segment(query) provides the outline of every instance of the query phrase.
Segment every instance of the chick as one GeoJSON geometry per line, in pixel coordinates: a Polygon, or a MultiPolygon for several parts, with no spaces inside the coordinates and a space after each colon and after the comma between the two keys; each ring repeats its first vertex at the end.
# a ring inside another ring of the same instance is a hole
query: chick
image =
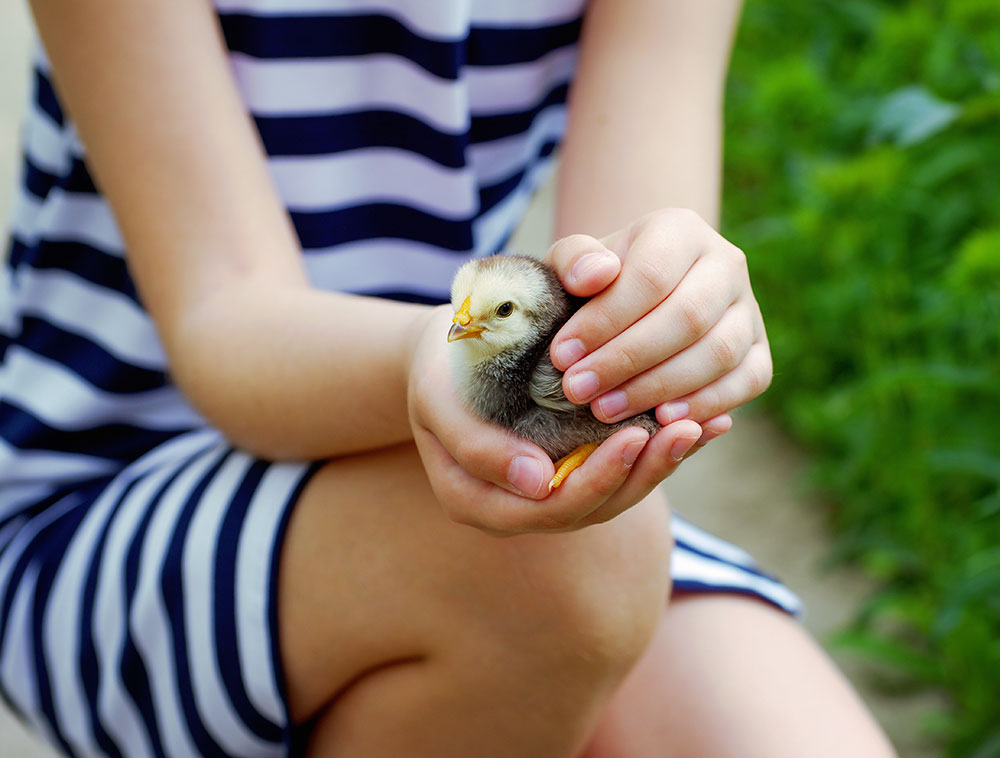
{"type": "Polygon", "coordinates": [[[452,304],[456,312],[447,340],[458,343],[451,354],[452,369],[462,398],[474,413],[540,445],[556,462],[556,473],[549,485],[550,491],[559,486],[572,470],[580,466],[604,439],[625,426],[641,426],[652,435],[661,427],[649,412],[609,425],[598,420],[587,405],[577,405],[568,400],[562,390],[562,372],[552,366],[548,348],[556,333],[584,301],[566,294],[552,268],[534,259],[520,256],[495,256],[470,261],[457,271],[451,290],[452,304]]]}

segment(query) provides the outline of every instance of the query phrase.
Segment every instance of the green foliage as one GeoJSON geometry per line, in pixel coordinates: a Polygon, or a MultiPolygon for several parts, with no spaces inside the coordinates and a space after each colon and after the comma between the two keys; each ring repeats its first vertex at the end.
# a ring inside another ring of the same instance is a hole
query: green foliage
{"type": "Polygon", "coordinates": [[[732,66],[727,115],[726,234],[747,251],[775,355],[775,381],[764,400],[815,454],[814,480],[834,504],[831,517],[839,536],[837,556],[863,566],[883,586],[840,642],[890,670],[898,687],[939,687],[953,704],[934,724],[951,756],[1000,756],[1000,4],[994,0],[748,0],[732,66]]]}

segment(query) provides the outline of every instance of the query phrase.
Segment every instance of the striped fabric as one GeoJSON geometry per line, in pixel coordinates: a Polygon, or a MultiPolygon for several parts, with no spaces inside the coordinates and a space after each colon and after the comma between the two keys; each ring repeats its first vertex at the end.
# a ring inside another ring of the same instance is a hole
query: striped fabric
{"type": "MultiPolygon", "coordinates": [[[[321,288],[425,302],[444,302],[453,272],[471,256],[497,252],[517,222],[536,186],[550,168],[549,158],[566,125],[565,100],[575,61],[582,0],[451,0],[387,2],[219,0],[220,19],[237,83],[262,136],[275,182],[295,224],[312,280],[321,288]]],[[[0,482],[0,517],[37,498],[45,487],[109,474],[172,437],[205,424],[169,381],[163,351],[125,266],[124,247],[113,214],[90,177],[83,148],[54,91],[43,52],[36,55],[34,94],[25,130],[24,177],[13,216],[8,280],[0,320],[0,482]]]]}
{"type": "Polygon", "coordinates": [[[246,758],[286,755],[291,737],[276,646],[275,577],[278,550],[292,503],[314,468],[303,464],[270,464],[232,449],[207,429],[178,437],[129,467],[109,484],[88,485],[47,503],[45,509],[17,526],[0,558],[0,594],[4,622],[0,626],[0,681],[8,706],[68,755],[137,758],[148,756],[240,756],[246,758]]]}
{"type": "MultiPolygon", "coordinates": [[[[275,642],[275,557],[291,507],[314,466],[262,462],[228,446],[172,385],[161,345],[125,265],[124,248],[113,213],[90,177],[85,151],[58,100],[43,51],[38,50],[24,140],[23,173],[12,221],[9,258],[0,283],[0,690],[8,704],[64,751],[77,756],[284,756],[289,752],[290,733],[275,642]]],[[[466,259],[500,250],[549,166],[566,124],[566,95],[574,70],[583,0],[216,0],[235,78],[265,144],[273,177],[295,225],[310,276],[320,288],[430,303],[445,302],[453,273],[466,259]]],[[[799,609],[796,597],[758,569],[747,554],[676,518],[675,585],[678,589],[729,591],[755,595],[791,612],[799,609]]]]}

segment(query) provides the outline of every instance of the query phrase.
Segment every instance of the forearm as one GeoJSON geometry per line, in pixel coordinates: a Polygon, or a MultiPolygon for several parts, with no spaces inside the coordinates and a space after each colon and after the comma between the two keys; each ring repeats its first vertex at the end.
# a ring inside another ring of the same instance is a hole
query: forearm
{"type": "Polygon", "coordinates": [[[113,209],[126,243],[128,264],[143,301],[157,325],[173,376],[197,408],[233,441],[267,457],[319,458],[394,443],[409,436],[405,403],[405,360],[410,330],[422,308],[310,290],[295,234],[270,178],[263,150],[235,85],[211,5],[203,0],[77,0],[73,3],[33,0],[32,4],[62,98],[86,146],[88,165],[113,209]]]}
{"type": "Polygon", "coordinates": [[[646,212],[665,207],[692,207],[713,225],[718,224],[721,159],[723,91],[731,41],[740,6],[739,0],[638,0],[623,3],[617,0],[593,0],[585,22],[578,73],[571,96],[569,129],[562,153],[556,224],[556,238],[578,232],[600,237],[625,226],[646,212]]]}
{"type": "Polygon", "coordinates": [[[385,446],[411,438],[406,402],[406,388],[412,348],[430,310],[426,307],[259,282],[247,282],[242,286],[229,288],[190,311],[172,333],[173,339],[187,343],[186,350],[174,345],[174,378],[193,402],[235,443],[271,459],[317,459],[385,446]]]}

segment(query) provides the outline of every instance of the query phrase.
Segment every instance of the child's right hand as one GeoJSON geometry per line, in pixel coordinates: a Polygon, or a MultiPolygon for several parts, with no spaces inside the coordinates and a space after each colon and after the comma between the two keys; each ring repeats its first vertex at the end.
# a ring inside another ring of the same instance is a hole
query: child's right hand
{"type": "Polygon", "coordinates": [[[446,514],[455,521],[497,534],[568,531],[607,521],[639,502],[680,465],[668,452],[677,438],[698,439],[702,428],[692,420],[679,421],[663,429],[649,441],[633,464],[627,464],[623,454],[629,443],[645,437],[646,432],[637,428],[623,429],[605,441],[554,493],[548,493],[548,483],[554,472],[552,462],[541,448],[475,416],[464,406],[455,387],[449,366],[447,334],[453,315],[450,306],[441,306],[428,313],[413,351],[409,374],[408,403],[412,432],[432,487],[446,514]]]}

